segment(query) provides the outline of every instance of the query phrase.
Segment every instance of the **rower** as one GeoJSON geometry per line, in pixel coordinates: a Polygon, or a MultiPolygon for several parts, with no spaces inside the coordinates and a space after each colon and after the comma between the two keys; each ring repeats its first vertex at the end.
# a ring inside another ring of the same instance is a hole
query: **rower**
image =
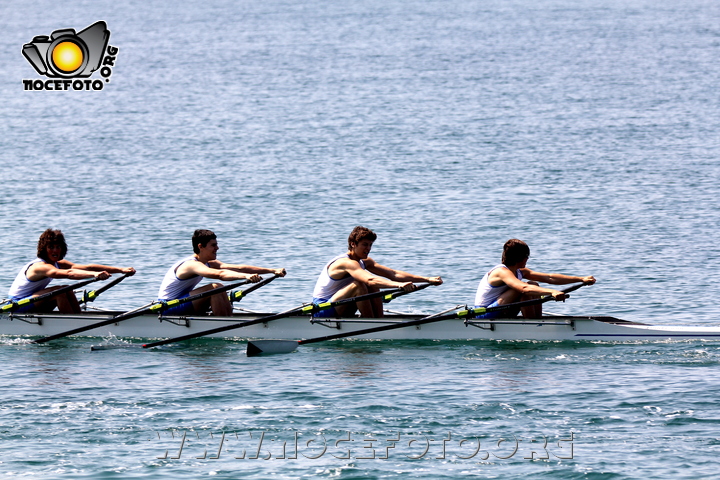
{"type": "MultiPolygon", "coordinates": [[[[97,264],[76,264],[64,258],[68,250],[63,233],[59,230],[47,229],[40,236],[37,247],[37,258],[27,264],[21,269],[9,290],[10,301],[16,302],[29,297],[38,296],[55,290],[62,287],[48,287],[49,283],[54,279],[66,278],[75,280],[80,279],[96,278],[102,280],[109,278],[112,273],[120,273],[131,276],[135,273],[135,269],[131,267],[124,268],[97,264]]],[[[21,313],[26,312],[37,312],[48,313],[56,308],[63,313],[77,313],[81,311],[79,303],[73,292],[69,291],[54,297],[24,306],[14,311],[21,313]]]]}
{"type": "MultiPolygon", "coordinates": [[[[533,271],[525,266],[531,253],[527,243],[517,239],[510,239],[503,246],[502,263],[494,267],[482,277],[477,290],[475,301],[475,307],[493,307],[538,298],[543,295],[551,295],[557,301],[561,301],[566,298],[565,294],[558,290],[540,287],[538,282],[556,285],[562,285],[581,281],[585,285],[592,285],[597,280],[592,276],[572,276],[554,273],[550,274],[533,271]]],[[[478,316],[477,318],[489,319],[501,317],[508,318],[516,317],[521,310],[524,318],[540,318],[542,314],[542,304],[538,304],[520,309],[493,312],[478,316]]]]}
{"type": "MultiPolygon", "coordinates": [[[[253,282],[259,282],[262,278],[258,275],[268,273],[283,277],[287,274],[284,268],[267,268],[248,265],[242,265],[225,263],[215,258],[219,249],[216,235],[211,230],[199,229],[193,233],[192,242],[194,255],[179,260],[168,270],[159,289],[158,300],[162,302],[183,298],[223,286],[219,283],[212,283],[196,289],[197,284],[204,278],[231,281],[247,279],[253,282]]],[[[232,307],[227,294],[223,292],[209,297],[182,304],[164,311],[164,315],[182,315],[205,314],[210,307],[213,316],[232,316],[232,307]]]]}
{"type": "MultiPolygon", "coordinates": [[[[377,236],[372,230],[358,225],[353,229],[348,238],[348,253],[333,258],[324,266],[318,279],[313,294],[313,303],[317,304],[336,301],[379,291],[383,288],[401,288],[405,291],[414,291],[417,287],[414,282],[427,282],[434,285],[443,284],[441,277],[425,277],[386,267],[374,261],[369,255],[373,244],[377,236]]],[[[370,300],[362,301],[332,308],[316,313],[314,317],[353,317],[358,309],[362,317],[369,318],[383,317],[383,303],[381,297],[370,300]]]]}

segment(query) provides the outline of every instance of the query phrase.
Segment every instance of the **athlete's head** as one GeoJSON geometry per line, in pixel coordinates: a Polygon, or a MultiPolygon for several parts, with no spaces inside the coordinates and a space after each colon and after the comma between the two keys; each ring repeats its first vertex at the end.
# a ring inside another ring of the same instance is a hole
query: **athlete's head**
{"type": "Polygon", "coordinates": [[[349,235],[348,240],[348,248],[351,249],[353,244],[358,245],[361,241],[366,240],[373,242],[376,240],[377,236],[373,231],[365,227],[360,226],[356,226],[349,235]]]}
{"type": "Polygon", "coordinates": [[[59,247],[61,251],[59,259],[63,259],[67,252],[67,245],[65,241],[63,233],[59,230],[47,229],[41,235],[38,242],[37,251],[37,256],[45,261],[50,261],[48,254],[48,247],[59,247]]]}
{"type": "Polygon", "coordinates": [[[195,254],[200,254],[199,245],[206,246],[209,241],[217,238],[213,231],[203,229],[197,229],[194,233],[192,238],[193,250],[195,254]]]}
{"type": "Polygon", "coordinates": [[[526,243],[517,239],[510,239],[505,243],[503,248],[502,263],[507,266],[515,265],[530,257],[530,249],[526,243]]]}

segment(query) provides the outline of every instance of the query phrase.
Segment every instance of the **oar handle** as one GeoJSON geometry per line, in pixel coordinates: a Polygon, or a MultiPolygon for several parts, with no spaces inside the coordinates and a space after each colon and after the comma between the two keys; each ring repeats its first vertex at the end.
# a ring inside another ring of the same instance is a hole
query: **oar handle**
{"type": "Polygon", "coordinates": [[[407,291],[402,288],[397,288],[390,290],[382,290],[354,297],[339,300],[332,302],[328,302],[317,304],[310,304],[303,307],[301,311],[302,314],[313,314],[331,308],[348,304],[355,303],[380,297],[382,297],[384,302],[388,302],[400,296],[417,291],[421,290],[431,285],[430,283],[420,285],[414,290],[407,291]]]}
{"type": "Polygon", "coordinates": [[[22,299],[16,302],[12,302],[1,307],[0,308],[0,312],[7,313],[22,307],[57,296],[76,289],[81,288],[91,283],[99,280],[100,279],[95,277],[90,279],[73,284],[63,286],[52,291],[36,297],[30,297],[22,299]]]}
{"type": "Polygon", "coordinates": [[[573,285],[567,288],[560,290],[564,293],[569,293],[578,289],[586,285],[585,283],[578,283],[580,284],[573,285]]]}
{"type": "Polygon", "coordinates": [[[276,274],[255,284],[244,290],[229,293],[229,298],[230,302],[239,301],[250,293],[264,286],[271,282],[275,279],[281,275],[276,274]]]}
{"type": "Polygon", "coordinates": [[[416,290],[405,291],[401,289],[394,293],[386,294],[383,298],[383,303],[388,303],[393,300],[400,296],[401,296],[417,291],[421,290],[428,287],[433,284],[427,283],[422,283],[418,284],[416,290]]]}
{"type": "Polygon", "coordinates": [[[102,293],[106,291],[114,286],[118,284],[131,274],[124,274],[118,278],[98,289],[89,292],[85,292],[79,301],[82,303],[88,303],[93,301],[102,293]]]}

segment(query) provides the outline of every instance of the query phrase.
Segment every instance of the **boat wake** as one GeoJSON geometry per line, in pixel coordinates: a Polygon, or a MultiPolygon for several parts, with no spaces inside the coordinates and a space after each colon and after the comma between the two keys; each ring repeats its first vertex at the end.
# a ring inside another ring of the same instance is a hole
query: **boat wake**
{"type": "Polygon", "coordinates": [[[0,335],[0,345],[21,345],[30,344],[31,340],[27,338],[21,337],[2,335],[0,335]]]}
{"type": "Polygon", "coordinates": [[[111,334],[107,337],[103,337],[103,342],[100,344],[91,346],[91,351],[96,351],[117,349],[130,348],[140,348],[142,345],[138,343],[134,343],[124,339],[111,334]]]}

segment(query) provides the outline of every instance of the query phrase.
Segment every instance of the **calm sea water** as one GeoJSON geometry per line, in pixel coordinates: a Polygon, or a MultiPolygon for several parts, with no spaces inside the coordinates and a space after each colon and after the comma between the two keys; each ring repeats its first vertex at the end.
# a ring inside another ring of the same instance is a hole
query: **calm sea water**
{"type": "MultiPolygon", "coordinates": [[[[6,1],[0,7],[0,172],[0,288],[7,289],[20,267],[33,256],[38,235],[48,226],[64,230],[73,261],[135,266],[139,273],[99,298],[97,307],[128,309],[152,301],[168,264],[189,252],[191,230],[210,227],[219,235],[221,260],[287,268],[288,274],[242,302],[250,309],[281,310],[307,301],[323,261],[343,251],[348,232],[360,223],[379,233],[372,256],[381,263],[426,275],[442,275],[446,283],[394,302],[396,311],[432,312],[472,300],[478,279],[499,260],[503,241],[516,236],[531,244],[531,269],[597,276],[598,283],[550,310],[566,314],[603,314],[657,324],[714,324],[718,322],[720,135],[717,81],[720,76],[720,5],[710,1],[513,0],[509,1],[323,1],[33,2],[6,1]],[[21,55],[22,44],[60,28],[82,28],[105,19],[119,52],[109,83],[99,92],[24,92],[21,79],[39,77],[21,55]]],[[[243,341],[199,340],[154,351],[118,350],[90,353],[91,338],[78,338],[32,347],[7,336],[0,339],[0,470],[4,478],[423,478],[717,478],[720,343],[630,344],[411,342],[346,342],[305,347],[290,355],[248,360],[243,341]]]]}

